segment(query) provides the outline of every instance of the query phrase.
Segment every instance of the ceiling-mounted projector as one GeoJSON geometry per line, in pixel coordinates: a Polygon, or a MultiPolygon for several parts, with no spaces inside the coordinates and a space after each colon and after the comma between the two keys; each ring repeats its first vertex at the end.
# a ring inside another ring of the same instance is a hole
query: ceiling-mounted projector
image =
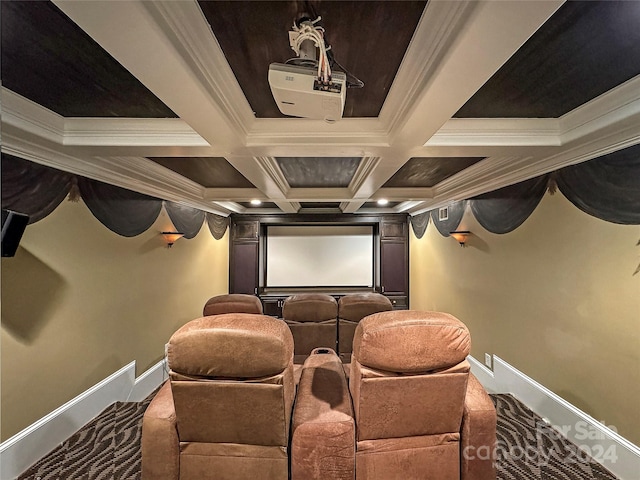
{"type": "Polygon", "coordinates": [[[280,111],[285,115],[322,120],[332,123],[342,118],[346,96],[347,87],[362,88],[365,84],[349,72],[337,62],[331,48],[325,41],[324,29],[319,23],[322,17],[318,16],[314,21],[304,16],[293,23],[293,30],[289,31],[289,42],[292,49],[299,57],[288,59],[286,63],[271,63],[269,67],[268,80],[272,94],[280,111]],[[335,65],[345,72],[331,71],[335,65]]]}
{"type": "Polygon", "coordinates": [[[269,69],[268,80],[275,101],[280,111],[285,115],[324,120],[330,122],[336,121],[342,118],[346,95],[346,75],[341,72],[333,72],[329,81],[321,81],[318,77],[317,68],[277,63],[271,63],[269,69]]]}

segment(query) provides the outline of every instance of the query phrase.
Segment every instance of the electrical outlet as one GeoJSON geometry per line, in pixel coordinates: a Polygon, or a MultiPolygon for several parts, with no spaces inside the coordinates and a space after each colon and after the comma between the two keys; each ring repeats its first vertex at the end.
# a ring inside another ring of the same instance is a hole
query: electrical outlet
{"type": "Polygon", "coordinates": [[[485,365],[491,369],[492,367],[492,355],[488,353],[485,353],[485,365]]]}

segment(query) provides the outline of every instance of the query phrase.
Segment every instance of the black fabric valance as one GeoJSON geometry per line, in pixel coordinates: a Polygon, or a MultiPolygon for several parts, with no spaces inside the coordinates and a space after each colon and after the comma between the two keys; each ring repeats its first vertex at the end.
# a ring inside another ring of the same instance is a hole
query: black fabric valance
{"type": "Polygon", "coordinates": [[[429,211],[421,214],[410,217],[410,220],[414,233],[418,239],[422,238],[427,228],[429,221],[430,215],[429,211]]]}
{"type": "Polygon", "coordinates": [[[205,218],[205,213],[201,210],[186,206],[170,201],[165,201],[164,204],[166,210],[169,217],[177,231],[183,233],[185,239],[192,239],[199,233],[205,218]]]}
{"type": "Polygon", "coordinates": [[[126,237],[131,237],[139,235],[151,227],[157,218],[162,207],[162,200],[118,187],[82,177],[78,177],[78,186],[82,197],[86,205],[97,219],[113,232],[126,237]]]}
{"type": "Polygon", "coordinates": [[[229,225],[230,218],[221,216],[208,212],[206,214],[206,218],[209,229],[211,233],[216,240],[222,239],[229,225]]]}
{"type": "Polygon", "coordinates": [[[67,195],[73,184],[75,176],[71,174],[3,153],[1,157],[2,185],[2,208],[12,210],[29,215],[29,223],[35,223],[50,214],[62,201],[67,195]]]}
{"type": "MultiPolygon", "coordinates": [[[[29,215],[31,224],[38,221],[50,214],[70,192],[78,192],[91,212],[101,223],[114,232],[125,237],[132,237],[142,233],[151,227],[158,217],[163,204],[162,200],[115,186],[78,176],[3,153],[1,157],[2,183],[2,208],[12,210],[29,215]]],[[[172,202],[165,201],[165,208],[176,229],[184,234],[187,239],[194,238],[199,232],[205,219],[214,238],[218,240],[223,237],[229,224],[229,218],[216,215],[172,202]]]]}
{"type": "Polygon", "coordinates": [[[458,227],[463,217],[467,201],[465,200],[461,200],[447,205],[448,211],[448,219],[444,220],[439,220],[439,209],[431,210],[431,218],[434,224],[441,235],[448,237],[451,231],[455,231],[458,227]]]}
{"type": "Polygon", "coordinates": [[[590,161],[561,169],[557,174],[556,179],[558,188],[568,200],[581,210],[600,219],[619,224],[640,224],[640,145],[635,145],[590,161]]]}
{"type": "Polygon", "coordinates": [[[481,226],[492,233],[501,234],[511,232],[522,224],[533,212],[543,197],[547,188],[548,176],[544,175],[535,178],[480,195],[470,200],[471,210],[481,226]]]}

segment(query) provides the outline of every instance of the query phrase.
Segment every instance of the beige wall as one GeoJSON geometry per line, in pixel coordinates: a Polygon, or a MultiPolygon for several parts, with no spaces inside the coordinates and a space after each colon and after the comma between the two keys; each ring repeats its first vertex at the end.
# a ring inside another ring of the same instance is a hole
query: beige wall
{"type": "Polygon", "coordinates": [[[164,210],[153,227],[137,237],[125,238],[110,231],[95,219],[84,204],[64,201],[53,214],[27,228],[15,258],[2,258],[1,402],[2,440],[8,438],[133,360],[137,362],[137,376],[162,358],[166,341],[179,326],[201,314],[204,303],[210,296],[228,292],[228,235],[219,241],[214,240],[205,223],[197,236],[192,240],[181,239],[170,249],[166,248],[159,232],[172,227],[164,210]]]}
{"type": "Polygon", "coordinates": [[[640,416],[637,411],[640,394],[640,274],[632,275],[640,262],[640,227],[616,225],[592,217],[577,209],[560,194],[545,197],[529,219],[520,227],[509,234],[495,235],[484,230],[468,210],[460,227],[474,233],[466,248],[462,248],[451,238],[442,237],[431,223],[420,241],[411,232],[410,247],[410,308],[440,310],[453,313],[470,327],[473,342],[472,355],[483,362],[485,352],[495,354],[597,419],[616,427],[619,433],[636,444],[640,444],[640,416]]]}

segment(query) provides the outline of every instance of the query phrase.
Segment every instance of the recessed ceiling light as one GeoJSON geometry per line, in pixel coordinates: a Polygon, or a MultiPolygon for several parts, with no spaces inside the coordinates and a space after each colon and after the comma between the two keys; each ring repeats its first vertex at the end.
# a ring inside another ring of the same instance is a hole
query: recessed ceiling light
{"type": "Polygon", "coordinates": [[[383,206],[388,204],[388,200],[386,199],[379,199],[378,201],[377,199],[377,204],[381,206],[383,206]]]}
{"type": "Polygon", "coordinates": [[[251,205],[257,206],[262,204],[262,201],[258,199],[253,199],[250,201],[251,205]]]}

